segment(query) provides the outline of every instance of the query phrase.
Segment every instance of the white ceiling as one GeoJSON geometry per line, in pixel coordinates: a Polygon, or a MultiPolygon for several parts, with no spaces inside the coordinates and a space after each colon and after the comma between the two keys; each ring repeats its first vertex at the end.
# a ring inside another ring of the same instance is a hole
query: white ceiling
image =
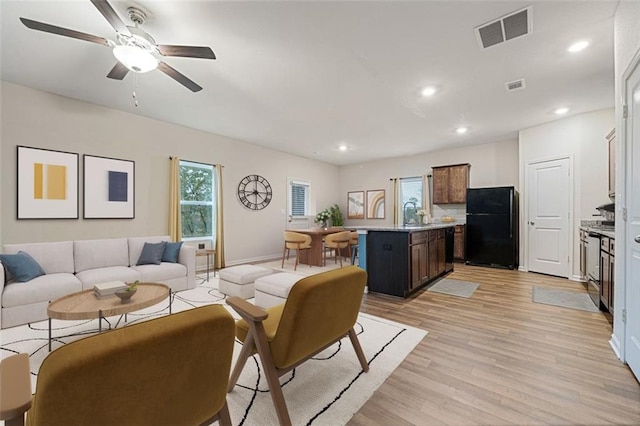
{"type": "Polygon", "coordinates": [[[205,88],[194,94],[158,70],[136,76],[131,72],[122,82],[105,78],[116,62],[109,47],[28,29],[18,20],[19,16],[115,40],[115,31],[88,0],[60,1],[0,1],[1,71],[2,80],[121,110],[214,133],[338,165],[517,138],[519,130],[557,119],[552,110],[560,106],[570,107],[570,115],[614,106],[613,16],[619,1],[341,1],[253,2],[231,1],[111,1],[112,6],[129,26],[126,8],[135,4],[148,12],[149,18],[142,27],[160,44],[211,46],[218,60],[165,57],[166,62],[205,88]],[[532,4],[533,33],[484,50],[479,47],[473,28],[532,4]],[[507,94],[504,83],[525,77],[527,89],[507,94]],[[566,49],[572,42],[583,39],[591,41],[588,49],[571,55],[566,49]],[[437,85],[441,91],[431,98],[421,98],[420,91],[425,85],[437,85]],[[464,123],[472,129],[465,135],[457,135],[453,129],[464,123]],[[131,94],[135,87],[140,104],[136,109],[131,94]],[[347,152],[338,152],[340,142],[350,147],[347,152]]]}

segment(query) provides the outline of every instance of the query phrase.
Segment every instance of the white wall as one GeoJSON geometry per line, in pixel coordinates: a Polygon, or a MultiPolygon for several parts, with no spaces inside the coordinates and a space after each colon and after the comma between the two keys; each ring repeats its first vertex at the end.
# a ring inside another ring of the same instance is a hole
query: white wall
{"type": "MultiPolygon", "coordinates": [[[[347,220],[345,224],[352,225],[392,224],[393,216],[392,184],[390,179],[396,177],[403,177],[422,176],[426,174],[431,174],[431,167],[465,163],[471,164],[470,173],[470,187],[501,186],[513,186],[518,187],[518,142],[514,140],[505,141],[446,150],[422,153],[411,156],[394,158],[340,167],[340,178],[341,198],[339,204],[342,210],[346,212],[347,192],[380,189],[386,189],[385,210],[385,220],[375,219],[347,220]]],[[[434,218],[445,214],[446,209],[456,209],[459,215],[464,216],[464,205],[434,206],[434,218]]]]}
{"type": "MultiPolygon", "coordinates": [[[[624,192],[625,182],[626,162],[624,141],[620,137],[621,131],[617,131],[616,154],[616,202],[617,206],[616,247],[614,307],[613,333],[611,341],[611,345],[621,359],[625,360],[625,325],[621,318],[622,307],[629,309],[637,309],[640,300],[627,300],[628,288],[633,283],[627,282],[625,272],[626,267],[625,234],[626,229],[620,218],[620,209],[628,204],[624,192]]],[[[640,54],[640,2],[624,0],[619,3],[614,19],[614,47],[615,69],[615,112],[617,129],[622,129],[622,104],[620,95],[623,75],[633,60],[640,54]]],[[[635,171],[640,165],[633,164],[635,171]]]]}
{"type": "Polygon", "coordinates": [[[521,240],[523,244],[520,257],[521,269],[527,269],[527,232],[528,227],[524,225],[528,219],[524,207],[525,203],[524,182],[527,164],[534,161],[567,156],[573,159],[573,207],[571,227],[572,245],[571,256],[573,260],[572,273],[575,279],[579,278],[579,240],[577,230],[581,219],[593,219],[593,214],[597,213],[594,207],[611,202],[608,197],[608,147],[605,137],[615,125],[613,108],[577,115],[520,131],[519,149],[520,159],[520,186],[524,189],[520,199],[521,211],[521,240]]]}
{"type": "Polygon", "coordinates": [[[78,101],[2,81],[1,87],[0,147],[1,203],[0,210],[1,244],[10,243],[159,235],[168,235],[168,206],[169,156],[206,163],[220,163],[224,165],[223,184],[226,255],[227,264],[280,256],[283,232],[286,224],[286,178],[291,176],[312,182],[312,208],[322,209],[338,201],[340,196],[338,167],[321,162],[303,158],[224,137],[78,101]],[[16,220],[16,165],[17,145],[80,153],[80,220],[16,220]],[[135,219],[82,220],[82,153],[136,161],[135,219]],[[249,211],[240,204],[236,194],[238,182],[249,173],[263,175],[273,186],[273,199],[268,207],[260,211],[249,211]]]}

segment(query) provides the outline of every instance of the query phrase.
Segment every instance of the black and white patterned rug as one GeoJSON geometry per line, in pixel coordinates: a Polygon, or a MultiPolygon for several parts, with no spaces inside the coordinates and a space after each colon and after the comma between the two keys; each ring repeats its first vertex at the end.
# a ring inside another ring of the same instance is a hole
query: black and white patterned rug
{"type": "MultiPolygon", "coordinates": [[[[356,328],[365,355],[370,365],[369,373],[363,373],[348,337],[334,345],[280,379],[293,425],[344,425],[402,361],[426,335],[426,331],[366,314],[360,313],[356,328]]],[[[227,395],[233,425],[277,425],[278,421],[259,360],[257,356],[248,361],[234,391],[227,395]]],[[[38,370],[43,360],[47,355],[48,331],[47,320],[0,331],[0,358],[24,351],[29,354],[32,374],[32,390],[36,390],[38,370]]],[[[209,283],[205,281],[193,289],[175,293],[171,309],[175,312],[209,304],[224,304],[225,296],[217,290],[217,278],[212,277],[209,283]]],[[[53,349],[98,331],[98,320],[80,321],[53,320],[53,349]]],[[[119,327],[168,314],[168,300],[148,308],[129,314],[127,323],[120,322],[119,327]]],[[[242,346],[236,342],[233,365],[242,346]]],[[[118,317],[108,317],[108,321],[114,326],[118,321],[118,317]]],[[[237,319],[237,314],[227,307],[237,319]]]]}

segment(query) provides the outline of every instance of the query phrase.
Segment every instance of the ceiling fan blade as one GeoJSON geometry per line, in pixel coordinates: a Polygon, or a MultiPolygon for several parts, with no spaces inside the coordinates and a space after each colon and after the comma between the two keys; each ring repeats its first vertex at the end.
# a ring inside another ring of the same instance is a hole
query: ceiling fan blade
{"type": "Polygon", "coordinates": [[[100,12],[117,32],[129,35],[130,33],[127,27],[117,14],[110,4],[105,0],[90,0],[93,4],[100,12]]]}
{"type": "Polygon", "coordinates": [[[193,46],[160,45],[159,45],[158,44],[158,49],[161,54],[165,56],[186,57],[197,58],[212,59],[216,59],[215,55],[211,48],[207,47],[193,46]]]}
{"type": "Polygon", "coordinates": [[[178,82],[186,87],[193,92],[199,92],[203,88],[167,64],[159,60],[158,69],[178,82]]]}
{"type": "Polygon", "coordinates": [[[45,32],[69,37],[79,39],[104,45],[109,45],[108,40],[104,38],[89,34],[40,22],[21,17],[20,20],[25,26],[31,29],[45,32]]]}
{"type": "Polygon", "coordinates": [[[125,65],[118,61],[114,67],[112,69],[107,76],[109,78],[118,80],[122,80],[127,74],[129,70],[125,65]]]}

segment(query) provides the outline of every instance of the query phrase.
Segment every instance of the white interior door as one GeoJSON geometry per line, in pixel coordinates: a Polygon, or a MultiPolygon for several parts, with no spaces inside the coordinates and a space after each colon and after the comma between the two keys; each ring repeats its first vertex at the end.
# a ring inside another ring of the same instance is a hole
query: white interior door
{"type": "Polygon", "coordinates": [[[529,271],[569,278],[569,249],[570,245],[569,236],[570,188],[570,162],[568,158],[545,161],[527,164],[527,196],[528,266],[529,271]]]}
{"type": "Polygon", "coordinates": [[[626,156],[626,180],[627,230],[625,238],[626,290],[626,299],[625,306],[627,319],[625,336],[626,342],[626,361],[637,378],[640,380],[640,242],[640,63],[638,63],[626,82],[627,119],[625,124],[626,156]]]}

